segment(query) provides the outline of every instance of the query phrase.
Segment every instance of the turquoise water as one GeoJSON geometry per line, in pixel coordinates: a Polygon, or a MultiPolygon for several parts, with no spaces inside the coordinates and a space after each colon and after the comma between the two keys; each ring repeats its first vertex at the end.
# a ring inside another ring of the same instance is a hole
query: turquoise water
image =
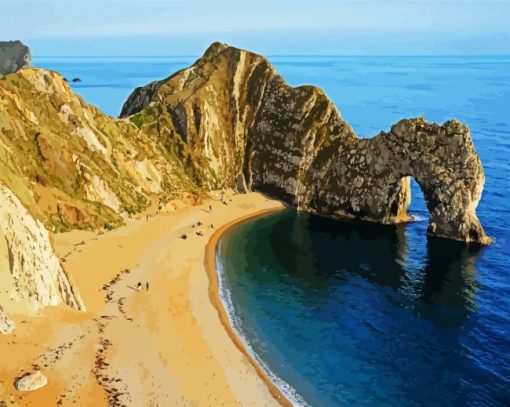
{"type": "MultiPolygon", "coordinates": [[[[423,115],[428,120],[441,122],[453,117],[469,125],[486,173],[486,186],[477,212],[489,235],[496,238],[496,243],[477,252],[459,243],[426,237],[427,213],[419,187],[414,182],[411,208],[419,221],[407,225],[393,226],[339,222],[288,211],[240,224],[220,241],[219,262],[224,299],[229,307],[234,325],[264,366],[295,399],[312,405],[427,406],[510,406],[510,161],[510,57],[270,57],[277,70],[293,85],[314,84],[322,87],[339,108],[343,116],[361,136],[371,136],[402,118],[423,115]]],[[[83,81],[71,86],[87,100],[111,115],[118,115],[122,104],[133,88],[167,76],[193,62],[195,57],[158,58],[34,58],[34,64],[59,71],[69,78],[80,77],[83,81]]]]}

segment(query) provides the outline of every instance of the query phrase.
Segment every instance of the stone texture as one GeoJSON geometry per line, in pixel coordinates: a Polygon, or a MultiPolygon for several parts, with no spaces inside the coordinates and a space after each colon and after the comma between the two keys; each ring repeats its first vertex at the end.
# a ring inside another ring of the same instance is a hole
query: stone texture
{"type": "Polygon", "coordinates": [[[4,75],[18,71],[20,69],[31,66],[31,54],[29,48],[20,41],[0,41],[0,74],[4,75]]]}
{"type": "Polygon", "coordinates": [[[31,374],[24,375],[15,381],[15,386],[18,391],[27,392],[34,391],[47,385],[47,378],[39,371],[31,374]]]}
{"type": "Polygon", "coordinates": [[[470,242],[490,243],[474,211],[483,191],[484,173],[467,127],[453,120],[440,125],[428,123],[421,118],[403,120],[393,126],[389,133],[383,132],[371,139],[359,139],[321,89],[312,86],[290,87],[264,57],[215,42],[196,63],[163,80],[135,90],[124,105],[120,116],[129,116],[149,136],[163,140],[169,152],[181,161],[188,176],[203,189],[236,188],[240,190],[258,190],[305,211],[315,212],[337,218],[355,218],[384,223],[394,223],[408,220],[407,208],[410,202],[410,176],[414,177],[422,189],[431,215],[428,232],[433,235],[470,242]]]}

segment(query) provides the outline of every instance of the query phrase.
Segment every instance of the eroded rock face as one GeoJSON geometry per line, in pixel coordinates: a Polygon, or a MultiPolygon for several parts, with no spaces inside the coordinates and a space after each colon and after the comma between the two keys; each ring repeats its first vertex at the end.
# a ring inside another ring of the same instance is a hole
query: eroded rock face
{"type": "Polygon", "coordinates": [[[184,163],[188,175],[198,184],[207,189],[230,188],[259,190],[301,209],[339,218],[359,218],[388,224],[408,220],[407,208],[410,202],[409,176],[414,177],[423,190],[431,216],[428,230],[430,234],[459,240],[486,243],[490,242],[474,212],[483,190],[484,173],[467,127],[453,120],[441,126],[427,123],[422,118],[405,120],[394,125],[389,133],[382,132],[372,139],[359,139],[321,89],[312,86],[290,87],[264,57],[215,42],[195,64],[161,81],[152,83],[135,91],[124,105],[121,116],[129,116],[147,134],[166,141],[166,147],[184,163]]]}
{"type": "Polygon", "coordinates": [[[29,48],[20,41],[0,41],[0,74],[4,75],[18,71],[19,69],[31,66],[31,54],[29,48]]]}
{"type": "MultiPolygon", "coordinates": [[[[0,282],[0,311],[19,313],[25,313],[38,310],[43,307],[64,303],[78,310],[84,310],[84,305],[79,295],[71,285],[68,278],[54,254],[50,243],[48,233],[41,223],[33,218],[23,206],[19,200],[5,185],[0,182],[0,282]]],[[[7,321],[4,326],[10,326],[7,321]]]]}

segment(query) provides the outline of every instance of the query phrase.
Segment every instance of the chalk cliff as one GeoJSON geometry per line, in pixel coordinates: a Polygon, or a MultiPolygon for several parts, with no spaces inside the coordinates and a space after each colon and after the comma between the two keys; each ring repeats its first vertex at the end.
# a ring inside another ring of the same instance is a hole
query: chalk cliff
{"type": "Polygon", "coordinates": [[[0,41],[0,74],[3,75],[18,71],[19,69],[31,66],[31,54],[29,48],[20,41],[0,41]]]}
{"type": "Polygon", "coordinates": [[[191,179],[205,189],[232,187],[262,191],[300,209],[338,218],[356,218],[385,223],[393,223],[408,220],[407,208],[410,202],[409,177],[414,177],[422,189],[431,215],[428,232],[433,235],[470,242],[486,243],[490,242],[474,212],[483,191],[484,173],[467,127],[453,120],[442,125],[430,124],[421,118],[404,120],[394,125],[389,133],[382,132],[372,139],[359,139],[321,89],[312,86],[290,87],[264,57],[215,42],[195,64],[165,79],[135,90],[123,106],[121,117],[128,116],[146,134],[163,141],[168,151],[177,156],[191,179]]]}
{"type": "MultiPolygon", "coordinates": [[[[4,184],[0,182],[0,279],[2,283],[0,289],[0,314],[7,313],[25,313],[35,311],[45,306],[63,303],[82,311],[84,306],[79,296],[74,290],[54,253],[50,243],[48,233],[41,223],[33,218],[23,206],[19,200],[4,184]]],[[[8,332],[14,328],[5,315],[0,315],[0,331],[8,332]]]]}

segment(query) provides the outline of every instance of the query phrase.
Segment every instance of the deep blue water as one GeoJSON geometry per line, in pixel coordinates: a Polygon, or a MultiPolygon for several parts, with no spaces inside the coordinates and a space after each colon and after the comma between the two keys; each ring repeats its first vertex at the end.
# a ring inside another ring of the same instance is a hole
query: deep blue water
{"type": "MultiPolygon", "coordinates": [[[[419,187],[414,182],[411,209],[420,220],[407,225],[393,226],[339,222],[288,211],[238,225],[220,241],[220,261],[224,293],[230,293],[233,322],[265,367],[291,386],[303,400],[312,405],[429,406],[510,406],[510,57],[271,57],[278,71],[293,85],[314,84],[322,87],[339,108],[343,116],[361,136],[372,136],[402,118],[423,115],[427,120],[441,122],[454,117],[470,126],[473,139],[486,171],[486,186],[477,212],[488,234],[497,240],[494,244],[479,251],[468,249],[464,244],[426,237],[427,213],[419,187]]],[[[124,101],[133,88],[167,76],[193,62],[194,57],[169,57],[165,58],[34,58],[34,64],[59,71],[68,78],[80,77],[83,81],[71,86],[87,100],[111,115],[117,115],[124,101]]]]}

